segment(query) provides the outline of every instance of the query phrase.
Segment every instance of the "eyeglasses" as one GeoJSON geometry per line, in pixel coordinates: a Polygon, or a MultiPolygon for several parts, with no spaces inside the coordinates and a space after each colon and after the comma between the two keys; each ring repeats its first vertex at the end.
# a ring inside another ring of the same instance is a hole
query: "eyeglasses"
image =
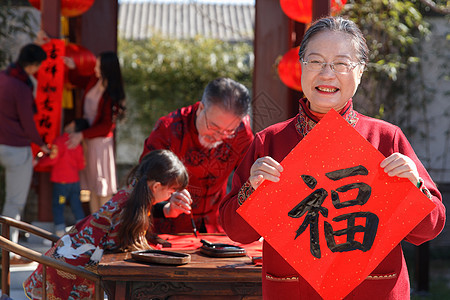
{"type": "Polygon", "coordinates": [[[335,61],[330,63],[327,63],[320,60],[314,59],[307,61],[303,60],[303,58],[300,60],[307,70],[317,72],[322,70],[328,65],[329,65],[332,71],[336,73],[345,74],[350,72],[357,66],[361,64],[363,64],[363,62],[354,63],[356,62],[335,61]]]}
{"type": "MultiPolygon", "coordinates": [[[[207,118],[206,110],[205,108],[204,112],[206,128],[210,131],[211,131],[218,135],[222,137],[229,138],[233,138],[237,129],[239,126],[232,130],[220,130],[211,126],[207,118]]],[[[215,125],[214,127],[216,127],[215,125]]]]}

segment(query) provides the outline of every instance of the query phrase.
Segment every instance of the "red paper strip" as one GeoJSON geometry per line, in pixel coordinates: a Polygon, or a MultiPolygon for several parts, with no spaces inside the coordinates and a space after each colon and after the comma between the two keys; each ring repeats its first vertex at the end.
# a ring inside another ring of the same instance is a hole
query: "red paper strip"
{"type": "Polygon", "coordinates": [[[337,113],[332,109],[313,129],[286,157],[282,162],[284,169],[279,183],[265,181],[238,210],[239,214],[307,281],[325,299],[342,299],[367,277],[395,246],[427,215],[432,211],[435,205],[407,179],[388,176],[379,165],[385,157],[366,140],[337,113]]]}
{"type": "MultiPolygon", "coordinates": [[[[57,39],[53,39],[48,43],[45,44],[41,47],[47,52],[47,59],[42,63],[38,73],[38,82],[35,102],[37,107],[37,112],[34,117],[35,122],[39,133],[42,136],[45,143],[51,144],[60,133],[61,121],[61,112],[62,98],[64,79],[64,63],[61,57],[65,55],[65,44],[64,40],[57,39]]],[[[37,165],[34,171],[49,171],[49,168],[45,168],[37,165]]],[[[39,150],[38,145],[32,144],[33,154],[35,155],[39,150]]]]}

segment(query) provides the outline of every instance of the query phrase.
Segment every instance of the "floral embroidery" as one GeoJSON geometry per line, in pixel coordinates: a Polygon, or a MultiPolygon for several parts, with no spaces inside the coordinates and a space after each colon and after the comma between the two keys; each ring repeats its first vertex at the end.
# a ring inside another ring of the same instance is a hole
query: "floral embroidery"
{"type": "Polygon", "coordinates": [[[273,275],[266,274],[266,279],[270,281],[285,282],[297,282],[299,281],[299,277],[297,276],[279,277],[271,276],[273,275]]]}
{"type": "Polygon", "coordinates": [[[242,205],[249,196],[253,193],[255,189],[252,186],[249,180],[247,180],[241,188],[238,193],[238,201],[239,205],[242,205]]]}
{"type": "Polygon", "coordinates": [[[419,178],[419,180],[418,187],[420,191],[424,194],[430,199],[432,199],[432,197],[431,193],[427,188],[424,183],[424,180],[421,178],[419,178]]]}
{"type": "MultiPolygon", "coordinates": [[[[307,110],[306,105],[306,98],[300,100],[299,112],[296,124],[295,124],[297,132],[303,137],[307,135],[314,127],[318,123],[312,119],[306,114],[305,110],[307,110]]],[[[354,127],[359,119],[357,115],[356,111],[353,110],[353,105],[351,99],[347,105],[348,106],[341,114],[344,118],[350,125],[354,127]]]]}
{"type": "Polygon", "coordinates": [[[397,273],[390,273],[392,274],[378,275],[368,275],[366,279],[367,280],[375,280],[392,279],[397,278],[397,273]]]}
{"type": "Polygon", "coordinates": [[[216,153],[215,151],[215,156],[218,160],[222,162],[226,162],[230,159],[232,151],[232,150],[231,146],[227,143],[222,143],[217,149],[216,153]]]}
{"type": "Polygon", "coordinates": [[[206,154],[194,148],[192,148],[188,150],[185,157],[186,157],[186,163],[189,165],[194,166],[198,166],[202,164],[206,159],[206,154]]]}

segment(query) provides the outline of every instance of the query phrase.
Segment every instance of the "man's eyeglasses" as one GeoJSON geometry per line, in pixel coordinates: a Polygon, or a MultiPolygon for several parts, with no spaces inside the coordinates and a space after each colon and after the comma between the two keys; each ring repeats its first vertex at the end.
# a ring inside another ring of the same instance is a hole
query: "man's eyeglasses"
{"type": "Polygon", "coordinates": [[[355,63],[355,62],[336,61],[329,63],[316,59],[312,59],[308,61],[303,60],[303,58],[300,60],[307,70],[316,72],[321,71],[328,65],[330,65],[331,70],[336,73],[345,74],[351,72],[354,68],[360,64],[362,64],[362,62],[355,63]]]}
{"type": "Polygon", "coordinates": [[[232,130],[220,130],[215,126],[211,126],[207,118],[206,110],[204,110],[205,121],[206,127],[208,130],[213,132],[218,135],[222,137],[229,138],[233,138],[235,135],[236,131],[239,126],[232,130]],[[217,128],[214,128],[215,127],[217,128]]]}

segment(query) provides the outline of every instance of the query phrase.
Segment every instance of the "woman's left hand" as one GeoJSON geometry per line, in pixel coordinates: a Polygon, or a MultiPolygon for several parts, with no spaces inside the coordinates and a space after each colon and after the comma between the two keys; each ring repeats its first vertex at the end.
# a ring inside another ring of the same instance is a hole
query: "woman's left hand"
{"type": "Polygon", "coordinates": [[[70,134],[69,133],[69,138],[66,144],[69,149],[75,148],[78,144],[79,145],[83,138],[83,136],[81,132],[75,132],[70,134]]]}
{"type": "Polygon", "coordinates": [[[419,176],[416,165],[409,157],[404,155],[400,153],[394,153],[382,161],[380,165],[389,176],[395,176],[409,179],[416,186],[419,180],[419,176]]]}

